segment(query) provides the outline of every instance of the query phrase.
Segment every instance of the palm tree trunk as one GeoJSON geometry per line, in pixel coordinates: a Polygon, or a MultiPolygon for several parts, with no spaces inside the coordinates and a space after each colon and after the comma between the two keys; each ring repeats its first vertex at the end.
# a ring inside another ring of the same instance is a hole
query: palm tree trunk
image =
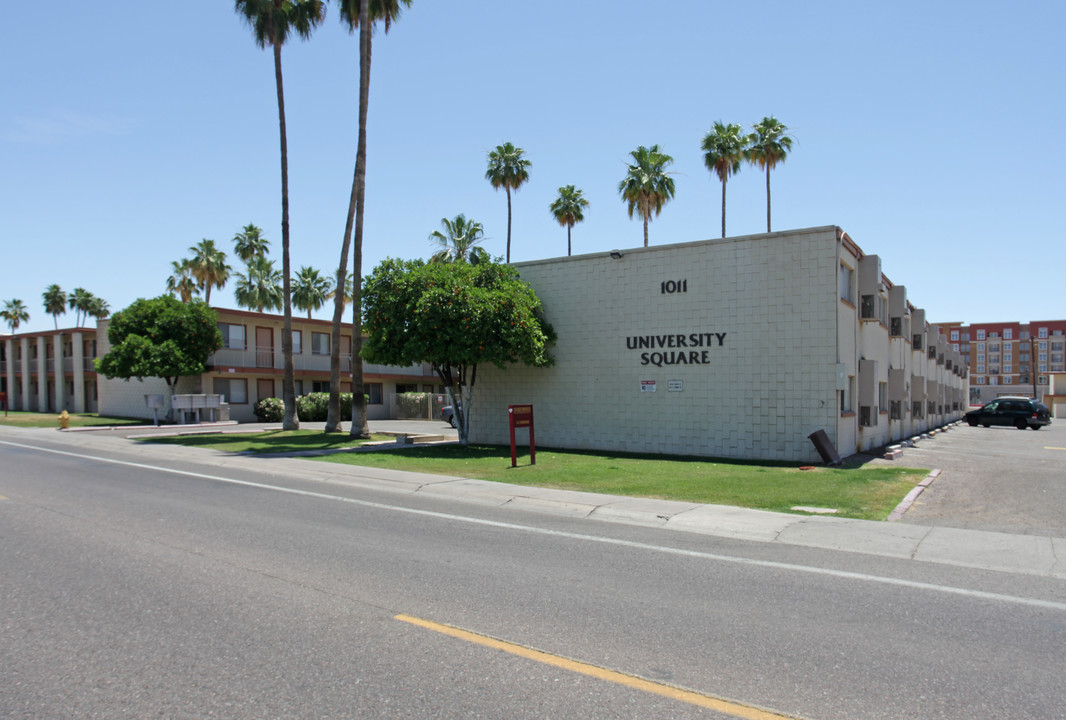
{"type": "Polygon", "coordinates": [[[362,358],[361,287],[363,224],[365,201],[366,137],[371,61],[371,29],[368,14],[369,0],[360,0],[359,20],[360,26],[360,80],[359,125],[356,166],[356,178],[357,194],[353,256],[353,300],[352,401],[352,420],[349,433],[352,438],[370,439],[370,434],[367,421],[362,358]]]}
{"type": "Polygon", "coordinates": [[[644,214],[643,219],[643,231],[644,247],[648,247],[648,216],[644,214]]]}
{"type": "Polygon", "coordinates": [[[767,202],[767,233],[771,232],[771,207],[770,184],[770,169],[768,164],[766,167],[766,180],[767,202]]]}
{"type": "Polygon", "coordinates": [[[510,187],[505,185],[506,194],[507,194],[508,215],[507,238],[506,260],[508,264],[510,263],[511,249],[511,217],[512,213],[511,208],[511,200],[510,187]]]}
{"type": "Polygon", "coordinates": [[[567,227],[568,241],[568,256],[571,256],[571,231],[572,225],[568,223],[567,227]]]}
{"type": "Polygon", "coordinates": [[[726,238],[726,182],[724,179],[722,182],[722,238],[726,238]]]}
{"type": "Polygon", "coordinates": [[[295,391],[292,346],[292,322],[290,260],[287,154],[287,146],[280,44],[273,44],[279,118],[281,161],[282,201],[282,263],[283,285],[283,315],[282,348],[284,369],[283,382],[283,399],[284,405],[283,430],[295,430],[299,428],[295,404],[295,391]]]}

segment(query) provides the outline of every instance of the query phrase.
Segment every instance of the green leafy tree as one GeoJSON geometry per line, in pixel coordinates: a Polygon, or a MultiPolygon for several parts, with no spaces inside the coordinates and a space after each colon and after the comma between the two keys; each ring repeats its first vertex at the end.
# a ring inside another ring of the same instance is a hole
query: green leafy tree
{"type": "Polygon", "coordinates": [[[550,210],[553,216],[559,224],[567,229],[567,240],[568,256],[572,255],[571,238],[571,230],[575,224],[584,220],[583,210],[589,206],[588,200],[584,198],[581,190],[572,185],[568,185],[558,188],[559,196],[550,206],[550,210]]]}
{"type": "Polygon", "coordinates": [[[12,299],[5,302],[4,310],[0,311],[0,316],[10,327],[12,333],[15,333],[22,323],[28,321],[30,316],[24,303],[19,299],[12,299]]]}
{"type": "Polygon", "coordinates": [[[53,316],[56,330],[58,330],[58,316],[64,314],[67,309],[67,295],[58,284],[52,284],[46,289],[42,295],[44,310],[49,314],[53,316]]]}
{"type": "Polygon", "coordinates": [[[765,170],[766,180],[767,208],[767,232],[771,232],[771,209],[770,172],[779,162],[783,164],[792,146],[793,140],[787,133],[788,127],[772,116],[768,116],[753,126],[753,132],[749,137],[749,146],[746,156],[749,162],[765,170]]]}
{"type": "Polygon", "coordinates": [[[360,64],[360,81],[357,150],[354,174],[334,293],[334,311],[330,363],[330,392],[325,432],[335,432],[341,429],[340,394],[340,338],[341,322],[345,308],[345,292],[353,299],[352,384],[355,399],[350,434],[354,438],[369,438],[364,390],[363,366],[360,357],[363,336],[360,303],[362,276],[363,223],[365,204],[366,156],[366,136],[372,51],[373,25],[379,22],[383,23],[386,35],[401,13],[401,6],[410,8],[411,0],[340,0],[341,22],[347,25],[350,33],[359,30],[360,64]],[[353,269],[351,287],[346,279],[348,255],[354,231],[353,269]]]}
{"type": "Polygon", "coordinates": [[[209,305],[212,287],[222,289],[228,280],[231,269],[226,263],[226,254],[215,246],[214,240],[206,239],[188,249],[193,254],[189,262],[190,269],[200,289],[204,291],[206,301],[209,305]]]}
{"type": "Polygon", "coordinates": [[[299,426],[296,412],[292,336],[292,321],[287,143],[281,56],[281,48],[293,32],[305,39],[310,37],[313,30],[324,18],[325,4],[320,0],[235,0],[235,10],[244,17],[252,29],[257,45],[261,48],[271,47],[273,53],[279,124],[281,159],[282,221],[282,303],[283,315],[282,352],[284,360],[283,395],[285,414],[282,425],[284,430],[296,430],[299,426]]]}
{"type": "Polygon", "coordinates": [[[429,240],[440,248],[431,258],[429,262],[440,263],[461,262],[476,263],[488,260],[488,254],[479,245],[484,235],[483,226],[479,222],[466,218],[464,214],[460,214],[451,220],[442,217],[441,229],[430,234],[429,240]]]}
{"type": "Polygon", "coordinates": [[[479,363],[490,363],[501,368],[515,361],[544,368],[554,362],[548,348],[555,342],[554,329],[540,318],[541,304],[530,286],[520,279],[517,269],[500,263],[432,263],[387,259],[366,280],[362,301],[368,331],[363,356],[370,362],[405,366],[421,362],[429,362],[450,396],[462,444],[468,443],[473,389],[479,363]]]}
{"type": "Polygon", "coordinates": [[[506,262],[510,263],[512,211],[511,202],[511,190],[517,191],[529,178],[529,169],[532,163],[524,157],[524,149],[515,147],[511,142],[506,142],[488,153],[488,166],[485,176],[495,190],[504,188],[507,196],[508,216],[506,256],[506,262]]]}
{"type": "Polygon", "coordinates": [[[726,188],[729,177],[740,171],[742,161],[745,159],[748,145],[748,136],[744,134],[741,126],[737,124],[724,124],[719,121],[714,123],[713,129],[704,136],[702,146],[706,168],[718,176],[722,186],[722,238],[726,237],[726,188]]]}
{"type": "Polygon", "coordinates": [[[666,170],[673,162],[673,158],[662,152],[657,144],[650,147],[640,146],[630,153],[633,162],[627,165],[627,174],[619,186],[619,191],[628,208],[628,214],[631,219],[635,210],[643,221],[644,246],[648,247],[648,225],[653,215],[658,216],[661,212],[663,205],[675,196],[675,183],[666,170]]]}
{"type": "Polygon", "coordinates": [[[166,291],[172,296],[176,294],[183,302],[188,302],[200,292],[193,274],[190,259],[184,259],[180,261],[171,261],[172,274],[166,280],[166,291]]]}
{"type": "Polygon", "coordinates": [[[307,318],[311,319],[312,311],[317,310],[323,306],[329,297],[333,286],[330,279],[321,275],[318,270],[307,266],[302,266],[293,281],[292,298],[292,307],[307,312],[307,318]]]}
{"type": "Polygon", "coordinates": [[[239,306],[262,312],[266,310],[276,310],[281,308],[283,302],[282,295],[283,291],[281,274],[275,267],[273,261],[262,258],[256,257],[247,265],[245,274],[238,273],[235,291],[235,298],[239,306]]]}
{"type": "Polygon", "coordinates": [[[262,229],[253,224],[248,224],[238,233],[234,236],[235,253],[240,260],[247,263],[255,257],[266,257],[269,251],[270,240],[264,237],[262,229]]]}
{"type": "Polygon", "coordinates": [[[166,381],[171,397],[175,392],[180,377],[205,373],[208,357],[222,347],[222,337],[217,325],[217,314],[203,301],[182,302],[168,294],[152,299],[139,299],[112,317],[108,329],[108,339],[111,347],[107,354],[96,360],[96,370],[110,379],[117,378],[128,380],[132,378],[158,377],[166,381]]]}

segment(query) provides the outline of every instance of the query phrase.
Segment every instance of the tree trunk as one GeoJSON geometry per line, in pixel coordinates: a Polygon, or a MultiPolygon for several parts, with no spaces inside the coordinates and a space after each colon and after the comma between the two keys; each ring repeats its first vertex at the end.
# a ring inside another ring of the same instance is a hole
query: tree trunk
{"type": "Polygon", "coordinates": [[[571,234],[572,224],[567,224],[568,244],[568,256],[571,256],[572,252],[571,243],[571,234]]]}
{"type": "Polygon", "coordinates": [[[505,189],[507,197],[508,213],[507,238],[506,256],[506,262],[510,264],[511,248],[511,217],[512,213],[511,208],[511,200],[510,187],[505,184],[505,189]]]}
{"type": "Polygon", "coordinates": [[[722,238],[726,238],[726,181],[722,180],[722,238]]]}
{"type": "Polygon", "coordinates": [[[360,34],[360,78],[359,125],[356,166],[356,209],[353,257],[353,279],[352,388],[353,392],[352,407],[352,419],[349,435],[353,438],[369,439],[370,435],[367,421],[363,371],[361,355],[362,343],[361,304],[363,222],[365,203],[366,137],[371,61],[371,30],[368,14],[369,0],[360,0],[359,18],[360,34]]]}
{"type": "Polygon", "coordinates": [[[286,126],[285,121],[280,43],[273,44],[279,116],[281,164],[282,202],[282,263],[283,285],[283,315],[282,348],[284,369],[283,388],[284,415],[282,424],[283,430],[295,430],[300,428],[295,405],[295,390],[292,345],[292,318],[291,295],[288,190],[286,126]]]}
{"type": "Polygon", "coordinates": [[[771,232],[771,208],[770,185],[770,169],[768,164],[766,167],[766,180],[767,202],[767,233],[771,232]]]}
{"type": "Polygon", "coordinates": [[[647,215],[643,215],[643,231],[644,247],[648,247],[648,225],[649,223],[647,215]]]}

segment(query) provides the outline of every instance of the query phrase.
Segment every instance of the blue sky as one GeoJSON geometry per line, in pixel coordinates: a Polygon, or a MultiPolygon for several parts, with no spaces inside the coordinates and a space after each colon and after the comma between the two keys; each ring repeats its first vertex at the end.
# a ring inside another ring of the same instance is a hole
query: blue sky
{"type": "MultiPolygon", "coordinates": [[[[505,254],[507,199],[484,180],[487,151],[508,140],[523,148],[532,164],[530,182],[513,197],[512,261],[566,255],[566,233],[547,211],[560,186],[575,183],[592,203],[573,233],[574,254],[642,245],[640,218],[629,219],[617,190],[631,149],[657,143],[674,158],[676,197],[649,226],[653,246],[720,236],[720,183],[705,169],[699,143],[716,119],[748,126],[771,113],[788,125],[795,140],[792,154],[771,176],[774,230],[839,224],[866,252],[881,255],[883,271],[934,321],[1036,320],[1066,318],[1066,283],[1056,279],[1066,262],[1061,220],[1064,192],[1062,4],[1050,2],[732,3],[686,0],[654,6],[639,0],[547,0],[537,3],[416,0],[388,35],[376,32],[370,110],[364,273],[386,257],[429,257],[428,234],[459,212],[483,222],[489,253],[505,254]]],[[[280,265],[280,181],[276,100],[271,53],[259,49],[229,0],[90,3],[62,0],[8,6],[0,79],[0,300],[21,298],[32,314],[20,331],[52,328],[40,300],[47,284],[85,288],[109,301],[113,310],[163,291],[170,265],[204,237],[231,253],[233,235],[248,222],[264,228],[280,265]]],[[[283,51],[289,148],[292,262],[332,272],[338,260],[355,157],[359,49],[330,5],[326,21],[308,42],[293,40],[283,51]]],[[[765,231],[765,177],[747,166],[728,184],[728,235],[765,231]]],[[[211,299],[234,308],[231,284],[211,299]]]]}

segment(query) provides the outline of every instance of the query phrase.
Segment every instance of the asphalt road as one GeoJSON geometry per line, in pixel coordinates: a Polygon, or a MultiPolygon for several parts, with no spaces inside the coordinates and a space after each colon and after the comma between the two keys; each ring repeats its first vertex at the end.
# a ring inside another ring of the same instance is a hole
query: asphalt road
{"type": "Polygon", "coordinates": [[[899,465],[941,469],[942,473],[902,518],[906,523],[1066,538],[1066,421],[1060,420],[1039,431],[1000,427],[984,428],[961,425],[904,451],[904,456],[894,462],[899,465]]]}
{"type": "Polygon", "coordinates": [[[727,702],[711,710],[692,703],[709,696],[809,718],[1066,718],[1066,688],[1060,680],[1066,629],[1066,588],[1061,580],[670,532],[346,487],[191,463],[155,470],[150,459],[105,452],[81,458],[0,444],[0,716],[5,718],[102,717],[348,718],[761,717],[727,702]],[[555,656],[648,680],[644,688],[622,676],[589,677],[578,664],[544,662],[555,656]],[[408,616],[471,631],[477,635],[458,637],[408,621],[408,616]],[[678,697],[652,692],[668,684],[704,694],[678,697]],[[515,655],[520,648],[543,650],[545,657],[515,655]],[[511,643],[486,647],[478,638],[511,643]]]}

